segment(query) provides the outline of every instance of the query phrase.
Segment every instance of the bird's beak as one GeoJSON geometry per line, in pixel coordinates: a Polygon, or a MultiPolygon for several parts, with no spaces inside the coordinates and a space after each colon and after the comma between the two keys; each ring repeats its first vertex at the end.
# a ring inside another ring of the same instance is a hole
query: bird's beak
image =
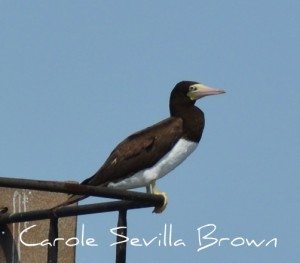
{"type": "Polygon", "coordinates": [[[197,100],[205,96],[222,94],[226,92],[222,89],[219,89],[211,88],[202,84],[195,84],[190,87],[190,91],[186,94],[190,97],[191,100],[197,100]]]}

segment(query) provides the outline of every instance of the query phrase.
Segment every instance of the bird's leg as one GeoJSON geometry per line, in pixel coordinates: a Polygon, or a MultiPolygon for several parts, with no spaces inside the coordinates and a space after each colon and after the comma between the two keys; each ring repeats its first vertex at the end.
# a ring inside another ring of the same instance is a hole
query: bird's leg
{"type": "Polygon", "coordinates": [[[152,194],[153,192],[152,193],[152,188],[151,184],[150,184],[146,186],[146,193],[148,194],[152,194]]]}
{"type": "Polygon", "coordinates": [[[155,213],[162,213],[165,209],[168,203],[168,198],[166,193],[159,190],[156,185],[156,181],[154,180],[147,186],[146,187],[147,193],[151,194],[162,195],[164,197],[164,201],[163,205],[159,207],[154,207],[156,208],[152,211],[155,213]]]}

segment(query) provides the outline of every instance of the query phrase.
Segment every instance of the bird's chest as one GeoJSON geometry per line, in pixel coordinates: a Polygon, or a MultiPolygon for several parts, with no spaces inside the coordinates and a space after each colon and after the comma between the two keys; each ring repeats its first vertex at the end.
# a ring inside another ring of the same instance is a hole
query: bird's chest
{"type": "Polygon", "coordinates": [[[187,139],[180,139],[169,152],[164,155],[155,165],[151,167],[138,172],[135,174],[123,180],[116,183],[110,183],[109,186],[110,187],[127,189],[141,187],[149,185],[150,181],[156,180],[162,177],[171,171],[175,168],[187,158],[197,147],[198,143],[186,140],[187,139]]]}
{"type": "Polygon", "coordinates": [[[196,148],[198,144],[198,143],[186,140],[187,139],[180,139],[169,152],[160,159],[159,162],[146,172],[146,177],[148,173],[152,174],[150,176],[156,177],[153,179],[158,179],[165,175],[175,168],[185,160],[196,148]]]}

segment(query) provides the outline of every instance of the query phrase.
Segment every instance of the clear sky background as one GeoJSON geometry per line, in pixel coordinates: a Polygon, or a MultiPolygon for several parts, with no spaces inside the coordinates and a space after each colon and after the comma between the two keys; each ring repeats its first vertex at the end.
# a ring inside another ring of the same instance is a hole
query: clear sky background
{"type": "MultiPolygon", "coordinates": [[[[0,176],[50,180],[71,180],[82,181],[98,169],[115,145],[131,133],[168,117],[169,94],[174,85],[180,80],[195,80],[228,91],[225,95],[205,98],[196,104],[206,113],[206,125],[200,146],[181,166],[158,182],[160,189],[168,193],[169,205],[162,215],[151,214],[151,208],[128,211],[128,236],[150,239],[162,233],[165,224],[173,224],[173,239],[183,238],[187,247],[158,247],[157,243],[148,247],[128,247],[128,262],[297,262],[299,258],[299,195],[300,95],[299,91],[300,73],[300,1],[231,1],[0,1],[0,176]],[[226,244],[197,253],[197,228],[206,224],[216,224],[218,229],[212,236],[234,238],[240,236],[258,240],[278,237],[278,247],[236,248],[226,244]]],[[[108,230],[116,225],[117,213],[80,216],[78,230],[85,224],[86,235],[94,237],[100,245],[96,248],[82,247],[77,248],[77,262],[114,262],[115,248],[108,245],[115,240],[108,230]]]]}

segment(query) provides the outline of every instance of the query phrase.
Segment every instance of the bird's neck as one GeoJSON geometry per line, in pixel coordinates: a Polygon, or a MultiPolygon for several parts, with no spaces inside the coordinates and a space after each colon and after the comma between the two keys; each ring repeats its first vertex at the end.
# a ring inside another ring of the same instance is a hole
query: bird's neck
{"type": "Polygon", "coordinates": [[[172,118],[173,117],[177,117],[182,119],[183,121],[183,131],[184,133],[183,137],[188,140],[190,141],[199,142],[202,136],[202,134],[205,124],[205,120],[204,113],[197,107],[193,105],[177,105],[177,106],[170,109],[172,118]]]}

